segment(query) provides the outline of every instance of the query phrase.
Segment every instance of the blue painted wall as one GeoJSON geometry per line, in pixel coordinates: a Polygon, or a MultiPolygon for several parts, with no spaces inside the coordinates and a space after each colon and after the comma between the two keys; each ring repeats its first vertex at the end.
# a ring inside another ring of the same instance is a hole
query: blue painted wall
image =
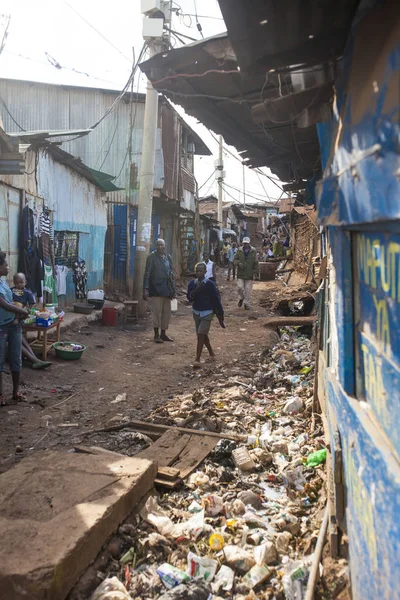
{"type": "Polygon", "coordinates": [[[400,15],[397,2],[379,2],[353,29],[336,82],[337,100],[332,122],[318,127],[324,173],[317,187],[317,205],[320,222],[327,226],[330,258],[329,283],[324,292],[331,297],[325,315],[324,347],[320,375],[325,381],[325,401],[330,431],[338,429],[342,445],[346,498],[345,520],[349,538],[350,570],[354,600],[400,599],[400,159],[399,150],[400,128],[400,15]]]}
{"type": "MultiPolygon", "coordinates": [[[[79,257],[85,260],[88,276],[87,289],[103,289],[104,262],[104,246],[106,231],[106,227],[98,225],[97,226],[77,223],[70,221],[57,221],[55,214],[54,223],[54,231],[64,231],[79,232],[79,257]]],[[[72,271],[67,274],[67,291],[66,300],[69,304],[75,300],[75,286],[73,282],[72,271]]]]}

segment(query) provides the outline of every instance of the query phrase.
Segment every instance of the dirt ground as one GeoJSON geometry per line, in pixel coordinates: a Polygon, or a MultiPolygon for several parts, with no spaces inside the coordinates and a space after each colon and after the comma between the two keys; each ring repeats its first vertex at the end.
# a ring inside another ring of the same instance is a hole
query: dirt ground
{"type": "MultiPolygon", "coordinates": [[[[77,444],[95,444],[97,438],[89,432],[105,426],[118,414],[142,420],[154,409],[174,394],[194,390],[210,373],[214,366],[206,365],[199,373],[190,368],[194,359],[195,337],[191,308],[181,296],[178,313],[173,315],[169,332],[176,342],[157,345],[153,343],[151,320],[147,318],[136,325],[118,325],[115,329],[98,324],[70,332],[62,339],[82,343],[88,348],[80,361],[60,361],[51,353],[52,367],[44,371],[36,371],[27,366],[23,367],[21,389],[26,395],[27,401],[0,408],[0,472],[7,470],[17,461],[37,450],[67,448],[77,444]],[[117,395],[126,393],[126,401],[113,403],[117,395]]],[[[212,324],[211,339],[219,364],[236,363],[240,373],[240,357],[249,351],[253,352],[273,345],[276,334],[260,326],[260,318],[269,314],[257,303],[284,284],[273,282],[256,282],[254,286],[254,307],[247,312],[237,307],[236,282],[227,282],[220,272],[219,283],[226,315],[226,330],[221,329],[216,321],[212,324]]],[[[8,395],[11,389],[11,376],[4,374],[5,390],[8,395]]]]}

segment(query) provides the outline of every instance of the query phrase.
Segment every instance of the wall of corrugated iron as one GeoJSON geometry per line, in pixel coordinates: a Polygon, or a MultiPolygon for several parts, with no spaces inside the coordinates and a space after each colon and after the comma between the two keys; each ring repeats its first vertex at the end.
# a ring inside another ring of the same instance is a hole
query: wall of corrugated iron
{"type": "MultiPolygon", "coordinates": [[[[111,106],[118,94],[111,91],[86,88],[78,88],[14,80],[0,80],[0,94],[14,119],[24,130],[61,130],[89,128],[104,115],[111,106]]],[[[124,190],[119,192],[113,192],[109,197],[114,202],[137,202],[144,115],[144,101],[140,98],[134,103],[132,111],[130,102],[123,98],[117,106],[89,135],[70,142],[63,142],[63,149],[80,158],[89,167],[117,176],[115,184],[124,190]],[[132,120],[134,124],[132,131],[132,154],[131,161],[134,165],[133,169],[129,169],[130,158],[127,151],[132,120]]],[[[154,187],[161,190],[164,185],[164,162],[161,141],[161,128],[157,132],[157,144],[154,187]]],[[[21,131],[1,104],[0,113],[3,120],[5,130],[9,132],[21,131]]]]}
{"type": "Polygon", "coordinates": [[[164,157],[165,176],[164,183],[164,192],[168,198],[175,200],[179,200],[179,172],[181,163],[182,147],[182,137],[181,124],[176,114],[171,107],[165,105],[161,107],[162,125],[162,146],[164,157]]]}

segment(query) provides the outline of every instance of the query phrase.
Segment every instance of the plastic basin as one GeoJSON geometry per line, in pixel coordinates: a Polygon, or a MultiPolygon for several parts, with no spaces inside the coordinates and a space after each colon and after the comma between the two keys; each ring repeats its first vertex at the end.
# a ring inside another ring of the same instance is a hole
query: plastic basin
{"type": "Polygon", "coordinates": [[[75,314],[76,313],[86,314],[90,314],[94,311],[94,306],[91,304],[76,303],[74,304],[73,305],[75,314]]]}
{"type": "Polygon", "coordinates": [[[79,344],[83,348],[80,350],[73,351],[69,350],[65,350],[66,346],[70,347],[76,345],[76,343],[68,342],[56,342],[53,346],[57,357],[66,360],[79,360],[86,349],[85,345],[79,344]]]}

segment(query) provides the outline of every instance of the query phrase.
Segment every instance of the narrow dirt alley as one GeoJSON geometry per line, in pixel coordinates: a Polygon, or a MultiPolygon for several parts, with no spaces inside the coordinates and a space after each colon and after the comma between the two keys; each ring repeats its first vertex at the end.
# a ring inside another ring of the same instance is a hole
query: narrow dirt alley
{"type": "MultiPolygon", "coordinates": [[[[205,364],[200,373],[192,370],[196,343],[191,309],[183,295],[180,299],[178,312],[173,316],[169,332],[174,340],[173,344],[156,345],[153,341],[150,317],[136,325],[119,325],[115,328],[104,327],[100,324],[69,332],[63,339],[83,343],[87,348],[81,361],[64,361],[56,359],[51,352],[52,367],[44,371],[35,371],[26,365],[22,372],[22,389],[28,401],[0,408],[0,470],[5,471],[22,458],[37,450],[62,448],[86,441],[88,431],[102,427],[118,416],[143,419],[155,408],[176,394],[196,389],[213,371],[222,365],[234,364],[242,356],[271,345],[276,335],[259,324],[268,313],[258,305],[258,300],[268,295],[269,282],[255,283],[254,309],[245,312],[237,307],[236,283],[224,281],[221,274],[220,285],[226,316],[227,330],[222,330],[216,321],[212,324],[211,337],[217,360],[215,365],[205,364]],[[126,402],[113,403],[117,396],[126,393],[126,402]]],[[[128,454],[135,454],[138,449],[130,444],[124,451],[128,454]]],[[[6,393],[10,391],[10,375],[5,375],[6,393]]],[[[239,364],[236,368],[238,376],[242,371],[239,364]]]]}

